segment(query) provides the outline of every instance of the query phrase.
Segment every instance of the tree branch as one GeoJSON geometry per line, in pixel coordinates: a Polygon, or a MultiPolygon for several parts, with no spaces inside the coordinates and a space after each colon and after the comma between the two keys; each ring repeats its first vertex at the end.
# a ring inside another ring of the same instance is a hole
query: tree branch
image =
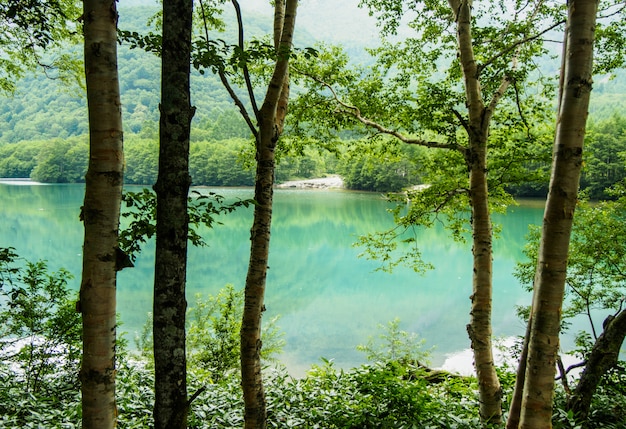
{"type": "MultiPolygon", "coordinates": [[[[238,108],[248,126],[255,137],[258,133],[256,126],[252,121],[241,99],[238,97],[227,78],[225,72],[222,67],[217,67],[219,76],[222,83],[233,101],[238,108]]],[[[203,21],[206,42],[209,43],[209,33],[207,25],[207,19],[205,15],[205,10],[203,0],[200,0],[200,5],[203,21]]],[[[241,41],[243,37],[243,31],[240,32],[241,41]]],[[[240,27],[241,31],[242,27],[240,27]]]]}
{"type": "Polygon", "coordinates": [[[281,33],[279,45],[276,50],[278,55],[273,73],[266,94],[263,105],[261,109],[269,108],[276,109],[282,97],[289,95],[285,91],[286,79],[288,78],[289,54],[292,47],[298,1],[296,0],[287,0],[284,9],[284,14],[283,27],[281,33]]]}
{"type": "Polygon", "coordinates": [[[206,386],[202,386],[188,399],[187,403],[187,407],[189,407],[194,400],[201,394],[208,389],[207,388],[206,386]]]}
{"type": "MultiPolygon", "coordinates": [[[[310,78],[329,90],[332,94],[333,98],[340,107],[335,112],[350,115],[367,127],[375,129],[382,134],[393,136],[402,142],[408,144],[440,149],[455,150],[465,154],[467,148],[456,143],[445,143],[420,139],[412,138],[404,135],[398,131],[387,128],[380,124],[362,116],[359,108],[342,101],[334,89],[330,84],[315,76],[300,70],[296,70],[301,74],[310,78]]],[[[462,124],[465,128],[467,125],[463,118],[459,117],[462,124]]]]}
{"type": "Polygon", "coordinates": [[[520,117],[526,128],[527,134],[528,136],[530,133],[530,127],[523,112],[521,104],[519,89],[516,83],[517,83],[515,79],[511,82],[513,83],[513,88],[515,92],[516,102],[517,109],[520,117]]]}
{"type": "Polygon", "coordinates": [[[495,54],[490,58],[483,63],[478,66],[480,71],[487,67],[498,59],[508,54],[512,51],[516,49],[520,46],[526,43],[537,39],[553,29],[565,23],[567,20],[560,20],[549,27],[536,34],[523,39],[521,39],[507,47],[507,48],[495,54]]]}
{"type": "MultiPolygon", "coordinates": [[[[254,94],[253,86],[251,81],[250,76],[249,70],[247,66],[247,61],[243,61],[243,73],[245,82],[252,108],[256,118],[258,118],[259,112],[254,94]]],[[[234,7],[236,14],[238,26],[238,41],[239,47],[243,55],[244,49],[244,40],[243,25],[241,9],[238,0],[231,0],[234,7]]]]}
{"type": "Polygon", "coordinates": [[[561,358],[559,354],[556,360],[560,375],[557,379],[560,379],[562,385],[567,395],[571,395],[571,390],[569,386],[569,384],[567,380],[567,372],[566,372],[561,358]]]}
{"type": "Polygon", "coordinates": [[[452,113],[456,116],[459,121],[468,134],[469,134],[470,130],[469,125],[465,118],[460,114],[460,112],[455,109],[452,109],[452,113]]]}
{"type": "MultiPolygon", "coordinates": [[[[288,9],[286,4],[275,2],[274,29],[274,44],[278,55],[284,55],[283,48],[291,49],[295,24],[297,3],[290,4],[288,9]]],[[[285,120],[287,113],[288,103],[290,91],[290,83],[289,70],[287,66],[280,94],[277,101],[276,112],[276,122],[277,132],[280,136],[284,130],[285,120]]],[[[278,58],[281,61],[285,59],[278,58]]]]}
{"type": "Polygon", "coordinates": [[[229,94],[231,98],[235,104],[239,109],[244,119],[252,133],[256,137],[258,133],[257,127],[253,122],[246,109],[243,103],[237,95],[227,79],[225,72],[221,69],[218,69],[218,75],[223,85],[229,94]]]}
{"type": "Polygon", "coordinates": [[[511,78],[506,74],[503,78],[499,87],[493,95],[491,100],[489,104],[485,109],[483,113],[483,119],[482,117],[483,126],[488,126],[489,122],[490,122],[497,105],[504,95],[509,86],[511,82],[511,78]]]}

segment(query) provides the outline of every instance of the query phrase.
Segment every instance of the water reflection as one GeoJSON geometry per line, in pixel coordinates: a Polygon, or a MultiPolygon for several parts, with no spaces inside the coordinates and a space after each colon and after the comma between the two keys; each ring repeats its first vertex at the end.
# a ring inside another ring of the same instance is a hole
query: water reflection
{"type": "MultiPolygon", "coordinates": [[[[391,204],[376,194],[328,191],[277,190],[267,288],[266,317],[281,315],[279,323],[287,341],[282,358],[293,373],[300,374],[323,356],[335,360],[338,366],[345,367],[361,363],[364,356],[355,350],[356,344],[365,343],[377,326],[398,317],[404,330],[416,332],[427,341],[427,346],[436,346],[433,364],[441,364],[447,354],[464,349],[469,345],[465,328],[469,318],[472,271],[470,245],[454,242],[441,227],[419,231],[418,238],[424,259],[434,264],[435,269],[421,276],[406,268],[399,268],[392,274],[376,272],[377,262],[357,258],[362,249],[352,247],[358,235],[391,227],[393,221],[386,210],[391,204]]],[[[23,257],[48,259],[51,268],[66,267],[79,278],[83,230],[78,216],[85,188],[79,185],[15,186],[0,184],[1,214],[0,245],[15,247],[23,257]]],[[[209,247],[189,249],[188,299],[191,304],[195,293],[214,294],[228,282],[242,288],[247,268],[252,208],[247,208],[220,218],[222,224],[203,232],[209,247]]],[[[525,305],[531,300],[511,274],[516,261],[520,256],[528,224],[541,222],[542,209],[523,205],[509,209],[507,216],[496,216],[496,221],[502,225],[500,237],[495,243],[494,272],[494,335],[509,336],[521,334],[524,328],[514,313],[514,305],[525,305]]],[[[152,303],[154,244],[149,244],[138,258],[135,269],[120,271],[118,282],[118,308],[130,339],[141,329],[152,303]]],[[[252,197],[251,189],[221,189],[211,189],[230,199],[252,197]]],[[[78,289],[78,278],[72,286],[78,289]]]]}

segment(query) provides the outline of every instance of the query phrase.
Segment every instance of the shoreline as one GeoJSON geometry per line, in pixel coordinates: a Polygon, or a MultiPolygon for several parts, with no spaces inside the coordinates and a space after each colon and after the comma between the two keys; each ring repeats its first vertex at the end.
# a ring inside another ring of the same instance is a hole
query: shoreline
{"type": "Polygon", "coordinates": [[[299,180],[286,181],[276,185],[275,187],[282,189],[288,188],[295,189],[316,189],[320,190],[335,189],[344,189],[344,181],[339,175],[331,175],[323,178],[318,178],[299,180]]]}

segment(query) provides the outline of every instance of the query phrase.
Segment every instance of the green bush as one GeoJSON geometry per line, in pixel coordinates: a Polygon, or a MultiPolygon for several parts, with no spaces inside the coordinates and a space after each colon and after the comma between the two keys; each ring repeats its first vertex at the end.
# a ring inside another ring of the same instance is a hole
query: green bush
{"type": "Polygon", "coordinates": [[[0,419],[0,427],[41,427],[42,422],[55,422],[50,427],[74,427],[72,422],[80,420],[78,372],[81,346],[81,321],[66,283],[72,276],[65,270],[49,273],[45,261],[32,262],[20,260],[13,248],[0,248],[0,301],[2,305],[0,313],[0,419]]]}
{"type": "MultiPolygon", "coordinates": [[[[200,374],[203,374],[213,382],[219,382],[239,373],[240,363],[240,343],[239,334],[242,320],[244,299],[243,290],[236,291],[230,283],[216,295],[203,299],[201,295],[196,296],[195,306],[189,310],[189,325],[187,331],[188,365],[200,374]]],[[[276,326],[277,318],[265,322],[262,329],[263,347],[260,355],[265,362],[275,361],[276,355],[280,353],[284,343],[283,336],[276,326]]]]}

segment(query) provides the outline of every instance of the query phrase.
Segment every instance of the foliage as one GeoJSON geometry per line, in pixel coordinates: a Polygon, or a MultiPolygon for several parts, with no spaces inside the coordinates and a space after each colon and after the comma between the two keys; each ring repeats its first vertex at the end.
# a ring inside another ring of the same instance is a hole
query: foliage
{"type": "MultiPolygon", "coordinates": [[[[462,241],[466,239],[469,229],[470,213],[468,197],[468,180],[465,167],[459,163],[460,154],[455,151],[427,151],[420,161],[424,168],[422,179],[426,185],[418,186],[408,190],[404,193],[387,195],[395,207],[388,210],[393,216],[396,225],[385,231],[370,234],[360,237],[357,244],[365,248],[361,256],[381,261],[381,270],[390,272],[399,265],[407,266],[419,274],[432,269],[432,265],[423,259],[420,249],[419,228],[430,228],[436,223],[443,224],[455,240],[462,241]],[[456,174],[449,174],[452,170],[456,174]]],[[[500,201],[492,202],[495,210],[502,210],[501,202],[510,200],[501,197],[500,201]]]]}
{"type": "Polygon", "coordinates": [[[1,326],[0,331],[2,360],[4,365],[11,363],[11,367],[20,374],[24,382],[23,388],[28,392],[40,392],[45,389],[49,379],[56,377],[59,367],[64,367],[70,372],[77,369],[81,338],[80,317],[69,297],[68,282],[72,277],[69,272],[62,269],[57,272],[48,273],[46,261],[27,262],[21,267],[17,255],[12,248],[1,248],[0,253],[0,293],[4,307],[0,313],[1,326]]]}
{"type": "MultiPolygon", "coordinates": [[[[339,130],[349,130],[372,138],[387,135],[389,139],[379,139],[383,146],[396,139],[407,145],[433,149],[420,152],[417,179],[411,185],[428,184],[392,198],[398,205],[392,212],[397,226],[377,234],[360,237],[359,244],[365,247],[364,255],[382,261],[385,271],[403,263],[419,272],[429,268],[419,251],[419,242],[413,229],[415,225],[429,227],[440,220],[455,239],[463,239],[471,225],[469,172],[484,146],[488,147],[487,166],[482,168],[488,181],[490,209],[497,211],[513,201],[507,190],[512,186],[529,181],[536,182],[545,178],[545,170],[529,170],[529,166],[545,163],[549,155],[546,143],[549,134],[543,125],[552,117],[551,104],[556,76],[535,74],[535,59],[545,56],[549,50],[544,44],[543,33],[563,23],[558,6],[536,4],[537,11],[520,4],[476,2],[471,6],[471,66],[477,66],[475,73],[465,81],[458,51],[470,50],[469,46],[459,46],[453,13],[448,2],[368,1],[360,2],[377,18],[383,39],[378,47],[369,50],[375,63],[367,68],[350,67],[342,49],[321,47],[315,61],[302,60],[296,69],[306,90],[295,104],[296,131],[339,137],[339,130]],[[400,22],[407,22],[410,32],[395,38],[400,22]],[[485,126],[484,142],[474,130],[485,126]]],[[[371,167],[382,162],[382,152],[360,164],[358,159],[348,161],[349,169],[344,176],[358,176],[365,189],[381,188],[371,167]]]]}
{"type": "Polygon", "coordinates": [[[2,31],[0,39],[0,92],[12,93],[16,90],[15,81],[24,76],[27,71],[41,69],[48,75],[60,78],[66,83],[77,79],[79,67],[78,59],[67,51],[66,41],[76,41],[77,27],[76,21],[80,14],[78,4],[75,0],[1,0],[0,5],[0,22],[2,22],[2,31]],[[53,51],[56,55],[50,55],[53,51]]]}
{"type": "Polygon", "coordinates": [[[196,301],[194,307],[190,309],[191,316],[187,336],[189,360],[190,364],[206,371],[207,377],[218,382],[229,376],[229,372],[238,368],[240,355],[239,342],[239,332],[241,325],[241,310],[243,306],[243,295],[241,291],[235,292],[233,285],[227,285],[225,289],[221,290],[217,296],[211,296],[206,300],[202,300],[200,296],[196,296],[196,301]]]}
{"type": "MultiPolygon", "coordinates": [[[[346,371],[336,369],[330,361],[326,361],[321,365],[315,365],[303,379],[293,379],[282,368],[266,368],[268,412],[268,427],[273,428],[389,428],[478,428],[478,416],[472,411],[475,407],[475,382],[471,379],[451,379],[438,384],[430,385],[417,374],[410,375],[401,365],[366,365],[346,371]]],[[[209,384],[192,368],[189,373],[191,390],[201,392],[192,403],[189,419],[189,427],[195,429],[221,428],[226,429],[241,427],[243,421],[242,404],[238,377],[229,377],[218,384],[209,384]]],[[[145,427],[150,412],[151,402],[150,381],[151,374],[139,363],[121,364],[118,380],[118,389],[129,394],[120,396],[118,406],[120,411],[118,426],[122,428],[136,428],[145,427]]]]}
{"type": "Polygon", "coordinates": [[[89,158],[89,149],[88,144],[84,141],[79,141],[74,144],[67,141],[59,140],[46,142],[41,149],[37,157],[37,163],[29,175],[33,180],[46,183],[76,183],[84,182],[89,158]]]}
{"type": "Polygon", "coordinates": [[[621,361],[618,367],[614,368],[604,375],[600,383],[592,400],[591,408],[588,419],[584,422],[576,421],[572,412],[567,410],[567,403],[568,395],[559,384],[556,388],[553,419],[552,421],[554,429],[575,429],[583,427],[586,429],[620,429],[624,427],[624,421],[626,421],[626,391],[624,391],[624,382],[626,382],[626,362],[621,361]]]}
{"type": "MultiPolygon", "coordinates": [[[[210,294],[206,299],[200,294],[196,294],[195,305],[188,310],[187,325],[187,347],[189,368],[193,368],[196,377],[202,379],[206,383],[221,383],[231,378],[237,378],[240,366],[239,355],[239,333],[241,326],[243,303],[243,291],[236,291],[232,285],[228,284],[214,296],[210,294]]],[[[266,363],[276,362],[276,357],[281,351],[284,344],[283,335],[276,326],[280,317],[276,316],[267,322],[263,327],[263,345],[261,356],[266,363]]],[[[140,362],[144,362],[148,369],[152,368],[152,317],[150,313],[148,319],[136,341],[140,362]]]]}
{"type": "Polygon", "coordinates": [[[57,139],[45,141],[31,141],[20,144],[0,146],[0,153],[2,157],[0,163],[0,176],[14,178],[30,178],[36,181],[47,183],[82,183],[86,175],[89,149],[86,138],[71,138],[65,140],[57,139]]]}
{"type": "MultiPolygon", "coordinates": [[[[0,109],[0,142],[5,143],[15,143],[33,140],[48,140],[82,135],[87,132],[86,101],[82,91],[66,92],[66,84],[56,79],[47,79],[27,74],[19,81],[11,80],[16,86],[15,97],[4,99],[0,109]]],[[[151,131],[155,141],[158,128],[159,78],[160,69],[158,57],[138,49],[130,50],[128,43],[122,43],[118,48],[120,83],[123,119],[126,138],[151,131]]],[[[198,107],[193,120],[192,138],[209,141],[226,139],[235,137],[248,138],[250,133],[216,76],[211,73],[204,74],[194,73],[192,79],[193,103],[198,107]]],[[[609,75],[599,76],[594,83],[594,96],[598,101],[592,106],[591,117],[596,122],[609,118],[615,110],[623,110],[626,78],[623,71],[617,71],[614,78],[609,75]]],[[[146,31],[146,22],[158,11],[154,6],[130,7],[123,1],[119,6],[120,30],[142,33],[146,31]]],[[[247,33],[254,36],[268,33],[264,18],[253,13],[244,17],[247,33]]],[[[355,50],[346,45],[346,62],[366,64],[373,62],[370,57],[362,53],[365,46],[361,42],[355,50]]],[[[233,25],[227,25],[224,33],[214,32],[210,34],[233,44],[237,37],[233,25]]],[[[539,58],[535,65],[545,74],[559,67],[548,58],[539,58]]],[[[335,33],[330,32],[323,34],[325,43],[336,43],[335,33]]],[[[301,26],[298,36],[307,40],[314,38],[301,26]]],[[[82,12],[70,12],[65,15],[74,22],[82,12]]],[[[73,48],[63,51],[68,55],[77,55],[81,51],[73,48]]],[[[325,137],[326,131],[319,142],[327,146],[329,142],[325,137]]],[[[320,51],[318,62],[325,61],[325,55],[320,51]]],[[[62,55],[55,53],[49,57],[60,60],[62,55]]],[[[58,3],[73,3],[74,8],[79,7],[80,3],[63,1],[58,3]]],[[[329,123],[334,119],[328,114],[324,119],[329,123]]],[[[342,138],[354,137],[343,131],[342,138]]],[[[22,4],[17,0],[3,0],[7,2],[22,4]]],[[[611,49],[613,59],[619,59],[611,49]]],[[[46,70],[54,77],[52,70],[46,70]]],[[[36,2],[28,0],[29,5],[36,2]]]]}
{"type": "MultiPolygon", "coordinates": [[[[561,332],[567,331],[572,318],[579,316],[589,319],[588,329],[575,334],[574,349],[570,351],[586,365],[592,362],[601,367],[609,363],[587,359],[595,354],[606,352],[598,341],[606,326],[606,322],[622,313],[623,309],[626,283],[625,272],[626,248],[623,243],[626,238],[626,199],[623,188],[619,186],[610,194],[617,200],[591,204],[582,201],[577,208],[570,242],[566,283],[567,288],[562,317],[561,332]],[[600,330],[596,323],[599,316],[605,321],[600,330]]],[[[583,374],[590,373],[589,377],[597,377],[600,381],[595,394],[591,399],[591,409],[586,422],[577,421],[568,405],[569,392],[557,394],[554,418],[556,427],[570,428],[582,423],[587,427],[620,427],[626,415],[626,398],[623,389],[617,388],[624,375],[624,363],[620,362],[605,373],[588,366],[583,374]]],[[[524,250],[527,260],[518,263],[515,274],[527,288],[532,287],[540,235],[539,227],[533,227],[529,235],[528,243],[524,250]]],[[[623,341],[623,333],[615,332],[616,337],[623,341]]]]}
{"type": "MultiPolygon", "coordinates": [[[[303,378],[296,379],[288,375],[284,368],[266,368],[268,411],[268,427],[275,428],[468,428],[479,427],[475,379],[448,375],[434,379],[426,369],[414,364],[415,359],[422,359],[421,342],[400,329],[395,319],[385,329],[380,343],[371,342],[363,347],[377,362],[346,370],[337,369],[330,360],[322,359],[322,364],[313,366],[303,378]]],[[[20,265],[14,249],[0,251],[0,276],[4,296],[10,303],[12,292],[23,289],[43,313],[3,311],[2,317],[14,331],[29,330],[36,323],[41,323],[43,331],[55,336],[54,372],[41,381],[37,390],[25,389],[24,373],[14,370],[32,365],[28,354],[15,354],[11,366],[4,358],[0,368],[0,425],[8,427],[38,427],[45,421],[47,427],[77,428],[81,416],[76,361],[80,339],[77,318],[70,295],[61,286],[67,273],[45,274],[45,264],[20,265]],[[57,307],[41,302],[46,290],[53,290],[57,307]],[[64,330],[63,320],[71,321],[74,334],[64,330]],[[40,314],[50,314],[42,318],[55,323],[40,320],[40,314]],[[31,283],[38,293],[32,294],[31,283]]],[[[207,369],[215,364],[195,357],[209,357],[208,351],[216,351],[215,358],[226,358],[237,334],[236,303],[241,301],[240,293],[230,286],[206,300],[199,300],[190,317],[190,352],[197,355],[189,361],[189,385],[194,398],[190,406],[189,429],[240,428],[243,420],[240,380],[236,372],[226,371],[219,380],[207,369]]],[[[128,351],[123,340],[118,347],[116,387],[117,391],[118,427],[122,429],[142,429],[151,426],[154,397],[154,376],[149,361],[128,351]]],[[[626,410],[624,368],[620,366],[606,375],[594,399],[589,428],[617,428],[623,423],[626,410]]],[[[571,428],[573,421],[564,409],[565,394],[559,388],[553,422],[555,428],[571,428]]],[[[35,342],[34,349],[40,357],[48,347],[45,342],[35,342]]],[[[20,308],[27,304],[19,291],[16,296],[20,308]]],[[[504,373],[503,380],[513,380],[513,374],[504,373]]],[[[3,345],[14,337],[2,336],[3,345]]]]}
{"type": "MultiPolygon", "coordinates": [[[[239,333],[241,326],[243,307],[243,291],[236,291],[232,285],[228,285],[215,296],[210,296],[205,300],[200,296],[196,296],[195,306],[189,310],[190,314],[187,335],[189,358],[190,365],[194,366],[199,374],[204,374],[206,378],[216,383],[222,381],[232,375],[234,370],[240,369],[240,360],[239,333]]],[[[276,325],[279,317],[275,317],[267,322],[262,329],[263,346],[261,350],[261,358],[267,362],[275,361],[284,344],[284,340],[276,325]]]]}
{"type": "MultiPolygon", "coordinates": [[[[119,235],[120,249],[129,256],[131,261],[134,261],[143,244],[156,234],[156,195],[150,190],[146,188],[139,192],[125,192],[122,198],[127,210],[122,212],[122,217],[131,219],[127,227],[121,230],[119,235]]],[[[220,224],[217,218],[220,214],[230,213],[240,207],[248,207],[253,204],[253,200],[239,200],[228,203],[224,202],[224,197],[213,192],[203,193],[193,190],[188,199],[188,209],[189,223],[188,238],[194,246],[205,246],[206,243],[198,231],[201,224],[211,229],[215,223],[220,224]]]]}
{"type": "Polygon", "coordinates": [[[581,178],[581,189],[585,191],[590,199],[604,199],[609,198],[607,191],[614,185],[626,178],[626,118],[615,113],[611,118],[604,121],[591,123],[586,136],[585,161],[581,178]]]}
{"type": "Polygon", "coordinates": [[[45,261],[21,261],[13,248],[0,248],[0,293],[2,305],[0,313],[1,326],[0,331],[0,425],[8,427],[36,427],[49,418],[54,421],[69,424],[78,418],[80,401],[78,375],[81,345],[81,325],[80,316],[75,310],[75,300],[66,285],[71,276],[67,271],[49,272],[45,261]],[[67,406],[58,406],[67,402],[67,406]]]}
{"type": "MultiPolygon", "coordinates": [[[[592,318],[592,312],[619,312],[622,308],[626,291],[625,265],[626,255],[626,220],[623,215],[626,211],[626,197],[617,193],[617,201],[607,201],[595,204],[580,203],[576,211],[571,241],[566,282],[567,294],[563,315],[565,325],[569,319],[578,315],[583,315],[589,319],[589,329],[593,339],[584,342],[584,336],[579,336],[579,346],[592,345],[599,334],[592,318]]],[[[534,278],[536,258],[540,234],[539,228],[535,226],[530,231],[527,244],[524,249],[525,260],[517,263],[515,275],[527,288],[531,288],[534,278]]]]}
{"type": "Polygon", "coordinates": [[[337,170],[342,176],[347,188],[357,190],[384,192],[397,192],[414,185],[421,184],[421,158],[425,157],[422,148],[401,145],[394,141],[383,138],[372,142],[364,141],[348,142],[347,148],[341,156],[337,170]]]}
{"type": "Polygon", "coordinates": [[[419,340],[417,334],[400,330],[400,320],[397,318],[384,325],[377,326],[382,332],[376,337],[370,337],[365,345],[358,345],[357,350],[364,352],[368,361],[372,363],[385,363],[398,362],[405,366],[423,366],[428,363],[429,351],[424,351],[425,340],[419,340]]]}
{"type": "Polygon", "coordinates": [[[32,171],[37,164],[38,153],[39,153],[43,144],[39,142],[24,142],[23,144],[17,145],[8,145],[0,146],[0,176],[8,178],[25,178],[30,177],[32,171]]]}
{"type": "MultiPolygon", "coordinates": [[[[460,183],[444,185],[455,162],[454,156],[433,154],[414,146],[400,145],[395,142],[377,138],[374,142],[346,140],[336,142],[335,153],[321,153],[311,148],[301,148],[293,138],[285,140],[276,171],[276,181],[310,178],[339,173],[343,178],[347,188],[380,192],[398,192],[405,188],[422,183],[435,183],[441,192],[451,192],[460,183]]],[[[87,165],[88,146],[86,137],[70,137],[65,139],[24,141],[19,144],[0,145],[0,177],[15,178],[29,177],[37,181],[51,183],[83,183],[87,165]]],[[[249,139],[210,140],[213,132],[203,134],[197,129],[198,139],[203,135],[209,137],[190,143],[190,172],[194,185],[227,186],[252,186],[255,176],[250,166],[252,146],[249,139]]],[[[591,198],[611,198],[606,190],[624,178],[625,173],[626,133],[623,129],[624,118],[615,117],[591,125],[587,140],[586,159],[581,186],[591,198]]],[[[509,148],[506,153],[493,155],[492,183],[506,183],[505,190],[517,196],[545,196],[550,153],[548,144],[533,144],[529,135],[509,136],[501,143],[509,148]],[[537,151],[528,159],[522,160],[525,151],[537,151]],[[513,162],[521,163],[522,169],[507,168],[513,162]]],[[[125,183],[148,185],[156,181],[158,158],[158,147],[156,139],[130,133],[125,140],[125,183]]],[[[552,131],[545,129],[532,137],[535,143],[547,141],[552,131]]],[[[224,130],[218,122],[210,126],[224,130]]],[[[502,135],[498,131],[494,131],[492,139],[502,135]]],[[[232,134],[236,135],[237,127],[232,126],[232,134]]]]}
{"type": "MultiPolygon", "coordinates": [[[[84,91],[67,91],[67,82],[56,79],[47,79],[27,72],[22,80],[11,79],[10,83],[15,85],[15,96],[4,99],[0,109],[0,142],[5,143],[19,143],[26,140],[49,140],[80,136],[87,134],[87,111],[84,91]]],[[[153,55],[137,49],[131,50],[128,44],[122,43],[118,50],[118,62],[122,103],[121,107],[126,137],[136,134],[156,139],[158,134],[160,79],[160,60],[153,55]]],[[[197,112],[193,119],[192,139],[221,140],[235,137],[248,138],[250,134],[221,85],[219,79],[211,74],[203,75],[195,72],[190,79],[197,112]]],[[[119,26],[122,30],[143,32],[146,28],[146,23],[155,12],[155,7],[127,7],[122,4],[118,10],[120,17],[119,26]]],[[[82,50],[66,46],[62,52],[52,51],[45,57],[29,57],[30,62],[39,59],[45,64],[50,59],[64,60],[67,56],[78,56],[82,50]]],[[[80,8],[81,3],[71,0],[46,0],[41,3],[71,3],[80,8]]],[[[82,12],[68,12],[68,18],[73,26],[82,12]]],[[[251,28],[258,31],[260,18],[253,15],[251,28]]],[[[52,78],[57,75],[53,69],[45,69],[52,78]]],[[[22,3],[15,0],[4,0],[3,3],[22,3]]],[[[0,70],[5,62],[0,60],[0,70]]],[[[0,83],[4,79],[0,71],[0,83]]],[[[85,73],[81,65],[80,72],[85,73]]],[[[37,3],[30,0],[26,3],[37,3]]]]}

